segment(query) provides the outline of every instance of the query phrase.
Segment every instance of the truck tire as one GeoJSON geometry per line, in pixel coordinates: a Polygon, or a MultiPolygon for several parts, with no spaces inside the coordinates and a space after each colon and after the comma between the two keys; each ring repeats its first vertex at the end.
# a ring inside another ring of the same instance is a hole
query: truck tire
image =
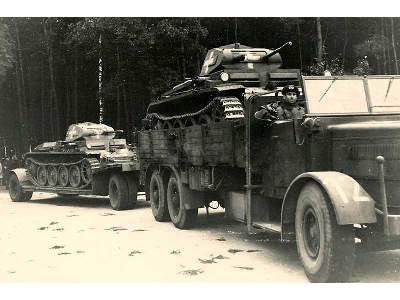
{"type": "Polygon", "coordinates": [[[171,220],[175,226],[180,229],[187,229],[193,227],[196,221],[198,213],[198,209],[188,209],[190,210],[185,209],[183,205],[182,192],[182,187],[174,175],[172,174],[169,180],[167,190],[167,197],[168,209],[171,220]]]}
{"type": "Polygon", "coordinates": [[[341,226],[337,224],[333,208],[329,201],[328,197],[318,184],[312,182],[305,185],[302,189],[299,196],[296,209],[295,225],[297,249],[306,274],[308,278],[311,282],[343,282],[348,280],[352,273],[355,248],[353,226],[349,225],[341,226]]]}
{"type": "Polygon", "coordinates": [[[125,177],[121,174],[112,174],[109,180],[109,194],[111,207],[115,210],[124,210],[128,208],[129,206],[129,190],[128,183],[125,177]]]}
{"type": "Polygon", "coordinates": [[[10,197],[13,203],[14,202],[20,202],[29,201],[31,198],[33,193],[31,192],[23,192],[22,187],[18,178],[13,172],[9,177],[8,182],[8,188],[10,197]]]}
{"type": "Polygon", "coordinates": [[[137,180],[136,176],[135,176],[132,174],[126,174],[124,175],[128,184],[128,204],[127,208],[130,209],[134,208],[136,206],[137,200],[138,187],[137,180]]]}
{"type": "Polygon", "coordinates": [[[149,195],[152,212],[154,217],[158,222],[162,222],[169,221],[170,219],[169,215],[167,202],[166,189],[164,181],[161,175],[158,170],[154,170],[152,174],[150,179],[149,188],[149,195]]]}

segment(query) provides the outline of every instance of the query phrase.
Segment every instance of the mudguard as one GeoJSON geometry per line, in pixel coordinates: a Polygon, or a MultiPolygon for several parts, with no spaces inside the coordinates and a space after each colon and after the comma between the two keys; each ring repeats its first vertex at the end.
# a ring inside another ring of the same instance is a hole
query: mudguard
{"type": "Polygon", "coordinates": [[[304,173],[296,177],[292,182],[286,192],[282,206],[281,216],[282,224],[282,237],[293,234],[294,229],[295,213],[298,197],[302,188],[307,182],[312,181],[318,183],[328,196],[335,211],[336,220],[339,225],[376,223],[377,221],[375,210],[375,202],[371,196],[362,188],[358,182],[348,175],[338,172],[328,171],[330,172],[312,172],[304,173]]]}
{"type": "Polygon", "coordinates": [[[14,173],[17,177],[21,185],[26,182],[30,182],[28,178],[27,171],[25,168],[18,168],[10,171],[10,173],[14,173]]]}

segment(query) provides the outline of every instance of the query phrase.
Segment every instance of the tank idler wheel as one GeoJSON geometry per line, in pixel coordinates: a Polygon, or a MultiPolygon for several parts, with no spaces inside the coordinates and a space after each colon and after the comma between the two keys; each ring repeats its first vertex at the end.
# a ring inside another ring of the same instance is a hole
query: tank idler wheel
{"type": "Polygon", "coordinates": [[[155,169],[151,176],[149,187],[149,196],[153,215],[155,219],[159,222],[170,221],[166,196],[166,187],[165,182],[162,177],[159,171],[155,169]]]}
{"type": "Polygon", "coordinates": [[[47,182],[48,179],[47,170],[45,166],[42,165],[38,167],[37,172],[37,176],[36,174],[37,181],[40,186],[45,186],[47,182]]]}
{"type": "Polygon", "coordinates": [[[169,213],[171,220],[175,226],[180,229],[187,229],[193,227],[196,221],[198,213],[198,209],[185,209],[183,203],[183,187],[181,182],[172,174],[169,180],[167,190],[167,200],[169,213]]]}
{"type": "Polygon", "coordinates": [[[10,197],[13,203],[14,202],[21,202],[28,201],[30,200],[32,196],[32,192],[24,192],[17,176],[13,173],[12,173],[9,179],[8,184],[8,188],[10,197]]]}
{"type": "Polygon", "coordinates": [[[129,208],[129,187],[128,183],[126,179],[122,174],[117,173],[112,175],[111,176],[109,180],[109,195],[111,207],[115,210],[124,210],[129,208]]]}
{"type": "Polygon", "coordinates": [[[76,188],[80,186],[81,182],[81,176],[79,167],[76,165],[72,165],[69,169],[69,182],[72,187],[76,188]]]}
{"type": "Polygon", "coordinates": [[[58,177],[58,172],[57,167],[53,166],[49,166],[47,172],[48,170],[48,182],[49,186],[53,187],[57,185],[58,177]]]}
{"type": "Polygon", "coordinates": [[[69,172],[67,167],[65,166],[60,166],[58,170],[58,181],[60,185],[60,186],[65,187],[68,185],[69,181],[69,172]]]}
{"type": "Polygon", "coordinates": [[[86,184],[90,183],[92,179],[92,173],[91,166],[89,162],[85,160],[86,161],[83,161],[80,167],[81,169],[81,175],[82,181],[86,184]]]}
{"type": "Polygon", "coordinates": [[[300,193],[297,204],[295,220],[296,241],[298,252],[306,274],[310,281],[315,282],[334,282],[347,281],[351,275],[355,254],[354,233],[352,225],[338,225],[336,221],[334,210],[330,202],[328,197],[318,184],[314,183],[308,183],[303,188],[300,193]]]}

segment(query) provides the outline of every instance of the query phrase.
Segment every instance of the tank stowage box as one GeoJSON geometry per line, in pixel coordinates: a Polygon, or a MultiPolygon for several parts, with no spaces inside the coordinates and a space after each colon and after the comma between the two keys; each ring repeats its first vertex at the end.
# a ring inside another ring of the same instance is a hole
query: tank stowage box
{"type": "Polygon", "coordinates": [[[35,191],[53,192],[62,195],[79,195],[83,194],[102,195],[110,195],[111,204],[114,209],[124,209],[132,207],[136,201],[136,173],[139,167],[135,149],[126,143],[125,139],[114,138],[123,131],[115,131],[111,126],[87,122],[70,125],[64,141],[48,142],[39,145],[31,152],[26,153],[24,157],[25,169],[14,169],[14,178],[10,194],[13,200],[18,201],[18,183],[20,184],[25,198],[35,191]]]}

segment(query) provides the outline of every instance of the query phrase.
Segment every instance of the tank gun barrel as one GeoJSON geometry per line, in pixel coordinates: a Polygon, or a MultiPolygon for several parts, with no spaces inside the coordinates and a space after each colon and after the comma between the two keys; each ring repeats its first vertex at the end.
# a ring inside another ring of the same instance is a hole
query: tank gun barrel
{"type": "Polygon", "coordinates": [[[287,42],[281,46],[275,49],[271,52],[266,55],[264,59],[267,59],[272,56],[281,51],[282,49],[287,47],[288,46],[292,46],[293,43],[290,41],[287,42]]]}

